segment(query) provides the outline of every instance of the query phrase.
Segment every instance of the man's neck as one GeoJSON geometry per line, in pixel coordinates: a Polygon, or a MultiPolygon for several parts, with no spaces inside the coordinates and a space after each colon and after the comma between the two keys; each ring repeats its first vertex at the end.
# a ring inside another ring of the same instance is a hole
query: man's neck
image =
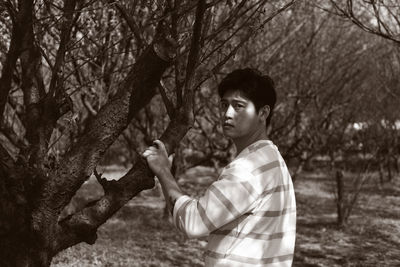
{"type": "Polygon", "coordinates": [[[267,140],[268,138],[266,130],[262,129],[264,130],[254,132],[254,133],[249,136],[246,136],[238,138],[233,139],[233,141],[236,147],[237,154],[238,154],[244,149],[251,144],[260,140],[267,140]]]}

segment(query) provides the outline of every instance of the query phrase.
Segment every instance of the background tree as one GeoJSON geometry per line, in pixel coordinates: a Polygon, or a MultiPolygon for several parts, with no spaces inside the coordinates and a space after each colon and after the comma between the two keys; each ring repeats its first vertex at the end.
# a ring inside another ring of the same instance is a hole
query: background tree
{"type": "Polygon", "coordinates": [[[278,105],[276,106],[270,134],[271,139],[276,142],[286,160],[291,168],[294,180],[304,168],[314,172],[321,168],[332,177],[338,210],[338,225],[344,225],[364,183],[372,170],[377,170],[376,166],[381,165],[380,169],[389,175],[390,171],[386,166],[391,166],[392,173],[396,168],[398,151],[399,121],[397,74],[398,70],[398,48],[395,43],[389,43],[379,37],[365,34],[352,24],[313,4],[302,2],[298,2],[296,7],[273,21],[265,35],[256,36],[250,45],[244,46],[236,56],[236,65],[253,66],[270,74],[276,82],[278,93],[278,105]],[[255,60],[252,55],[258,55],[255,60]],[[363,130],[358,128],[363,124],[363,130]],[[335,182],[340,177],[340,183],[335,182]]]}
{"type": "MultiPolygon", "coordinates": [[[[343,0],[339,1],[333,0],[329,0],[335,13],[340,16],[348,19],[365,31],[379,36],[392,41],[399,45],[400,45],[400,5],[398,1],[394,0],[373,0],[369,1],[359,0],[343,0]]],[[[324,4],[322,8],[326,8],[324,4]]]]}
{"type": "MultiPolygon", "coordinates": [[[[314,4],[298,2],[293,9],[277,17],[263,29],[263,33],[251,38],[251,42],[244,44],[221,70],[221,74],[229,73],[234,68],[251,66],[271,75],[276,82],[278,93],[278,102],[270,130],[270,137],[278,146],[292,171],[293,180],[300,175],[303,169],[328,173],[332,181],[332,192],[337,205],[338,224],[342,226],[346,224],[359,196],[363,186],[371,176],[371,172],[379,170],[382,176],[393,177],[393,173],[398,167],[398,107],[397,88],[396,84],[398,69],[398,49],[395,43],[388,43],[376,36],[366,34],[351,23],[314,4]]],[[[189,138],[182,143],[186,160],[195,154],[203,165],[208,160],[221,163],[232,154],[228,141],[220,133],[217,126],[218,117],[209,114],[218,114],[218,101],[199,101],[200,112],[189,138]]],[[[222,75],[215,75],[213,84],[217,84],[222,75]]],[[[206,87],[202,89],[202,94],[210,94],[206,87]]],[[[192,165],[185,161],[182,165],[188,168],[192,165]]],[[[217,99],[216,90],[211,90],[211,94],[217,99]]]]}

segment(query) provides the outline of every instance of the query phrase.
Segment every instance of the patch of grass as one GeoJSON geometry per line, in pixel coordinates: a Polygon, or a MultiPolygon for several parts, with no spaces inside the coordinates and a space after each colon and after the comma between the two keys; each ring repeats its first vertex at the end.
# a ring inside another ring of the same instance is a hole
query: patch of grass
{"type": "Polygon", "coordinates": [[[171,224],[167,221],[162,219],[163,213],[162,208],[157,209],[134,205],[136,203],[129,203],[99,229],[98,234],[99,238],[94,245],[80,244],[60,253],[53,261],[52,266],[62,267],[71,266],[184,266],[202,266],[202,245],[201,241],[195,240],[186,240],[183,235],[177,232],[171,224]]]}
{"type": "Polygon", "coordinates": [[[400,196],[393,194],[400,188],[398,179],[391,184],[392,189],[385,192],[387,185],[379,191],[376,186],[376,182],[372,180],[366,186],[365,192],[361,194],[346,227],[338,228],[336,224],[336,206],[329,186],[332,182],[329,177],[319,177],[310,181],[306,175],[296,181],[295,187],[296,191],[298,214],[297,236],[294,266],[400,266],[400,221],[399,210],[400,196]],[[309,192],[315,190],[315,194],[309,192]]]}

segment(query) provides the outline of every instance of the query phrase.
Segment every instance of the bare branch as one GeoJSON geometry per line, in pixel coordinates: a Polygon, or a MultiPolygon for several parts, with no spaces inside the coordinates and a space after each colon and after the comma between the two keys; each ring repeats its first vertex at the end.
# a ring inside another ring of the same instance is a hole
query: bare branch
{"type": "Polygon", "coordinates": [[[118,3],[115,3],[115,5],[119,12],[120,12],[127,23],[129,27],[133,33],[137,42],[137,46],[139,51],[144,48],[144,41],[139,30],[139,27],[133,18],[133,17],[128,14],[128,12],[125,7],[118,3]]]}
{"type": "MultiPolygon", "coordinates": [[[[176,41],[178,40],[178,25],[179,17],[177,12],[173,12],[176,10],[176,6],[180,6],[181,5],[180,0],[168,0],[167,3],[167,11],[170,12],[171,16],[171,34],[172,38],[176,41]]],[[[175,87],[177,103],[182,103],[182,88],[183,84],[181,81],[180,55],[178,54],[180,53],[179,49],[177,49],[176,54],[176,59],[174,63],[175,81],[175,87]]]]}
{"type": "Polygon", "coordinates": [[[64,13],[64,17],[61,28],[59,49],[58,49],[55,62],[52,71],[52,78],[50,82],[49,93],[50,96],[55,96],[60,88],[59,80],[60,80],[59,74],[60,70],[64,63],[65,55],[67,51],[67,47],[71,37],[71,32],[74,25],[74,21],[78,20],[79,13],[74,19],[74,12],[77,0],[64,0],[64,6],[63,11],[64,13]]]}
{"type": "MultiPolygon", "coordinates": [[[[248,11],[252,10],[255,6],[259,5],[260,3],[256,1],[255,2],[254,4],[246,8],[241,12],[240,12],[244,7],[247,1],[248,0],[242,0],[235,8],[231,13],[229,17],[224,21],[221,24],[217,29],[213,31],[213,33],[206,37],[206,41],[207,40],[211,41],[222,32],[227,30],[231,23],[235,23],[237,18],[239,18],[245,15],[248,11]]],[[[250,14],[249,18],[253,17],[250,14]]]]}
{"type": "MultiPolygon", "coordinates": [[[[215,65],[209,73],[209,74],[204,77],[196,86],[195,88],[199,87],[199,86],[207,80],[210,76],[211,75],[219,71],[219,70],[229,59],[233,57],[242,46],[253,36],[261,29],[270,21],[275,17],[289,8],[298,0],[293,0],[274,12],[267,18],[263,21],[256,27],[249,31],[247,35],[220,61],[215,65]]],[[[202,59],[202,61],[206,60],[209,56],[217,50],[213,50],[215,51],[211,52],[206,56],[202,59]]],[[[302,27],[303,24],[300,24],[298,28],[293,33],[295,32],[302,27]]]]}
{"type": "MultiPolygon", "coordinates": [[[[349,19],[356,25],[360,28],[365,31],[395,42],[398,45],[400,45],[400,32],[394,33],[392,30],[391,23],[395,29],[399,26],[399,22],[398,15],[396,17],[396,14],[392,15],[394,10],[387,12],[388,18],[393,19],[388,22],[383,20],[381,17],[381,8],[386,7],[383,3],[382,7],[378,7],[375,3],[375,1],[367,1],[363,2],[366,4],[363,8],[367,9],[371,8],[373,13],[372,15],[376,20],[378,26],[375,26],[369,22],[362,21],[358,15],[354,13],[354,4],[355,0],[347,0],[344,7],[340,6],[335,0],[330,0],[331,5],[332,4],[333,8],[337,10],[341,16],[349,19]]],[[[392,8],[400,9],[399,5],[392,8]]],[[[387,9],[393,9],[388,7],[387,7],[387,9]]]]}
{"type": "Polygon", "coordinates": [[[6,104],[8,99],[8,95],[11,89],[13,71],[15,68],[17,60],[21,53],[22,43],[23,39],[27,33],[27,29],[24,24],[25,23],[25,19],[30,17],[32,12],[33,4],[33,0],[28,0],[22,2],[19,12],[15,15],[15,10],[10,1],[7,6],[11,15],[13,19],[13,27],[10,45],[9,50],[7,54],[6,59],[3,65],[0,81],[0,126],[3,122],[2,118],[6,104]]]}
{"type": "Polygon", "coordinates": [[[200,43],[201,37],[202,32],[203,20],[206,8],[206,4],[204,0],[199,0],[198,3],[195,20],[193,28],[193,34],[192,38],[191,45],[188,57],[186,69],[185,90],[187,91],[191,85],[191,81],[194,74],[195,68],[198,62],[201,46],[200,48],[201,41],[200,43]]]}
{"type": "Polygon", "coordinates": [[[166,94],[166,89],[161,80],[159,86],[160,87],[158,87],[164,103],[165,107],[166,107],[169,118],[172,119],[174,115],[175,109],[172,102],[171,102],[166,94]]]}

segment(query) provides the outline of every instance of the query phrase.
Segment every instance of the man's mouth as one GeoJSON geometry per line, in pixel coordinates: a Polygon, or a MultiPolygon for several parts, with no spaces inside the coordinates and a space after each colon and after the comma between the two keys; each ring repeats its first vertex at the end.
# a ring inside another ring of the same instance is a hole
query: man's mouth
{"type": "Polygon", "coordinates": [[[223,125],[223,127],[234,127],[233,124],[225,122],[223,125]]]}

